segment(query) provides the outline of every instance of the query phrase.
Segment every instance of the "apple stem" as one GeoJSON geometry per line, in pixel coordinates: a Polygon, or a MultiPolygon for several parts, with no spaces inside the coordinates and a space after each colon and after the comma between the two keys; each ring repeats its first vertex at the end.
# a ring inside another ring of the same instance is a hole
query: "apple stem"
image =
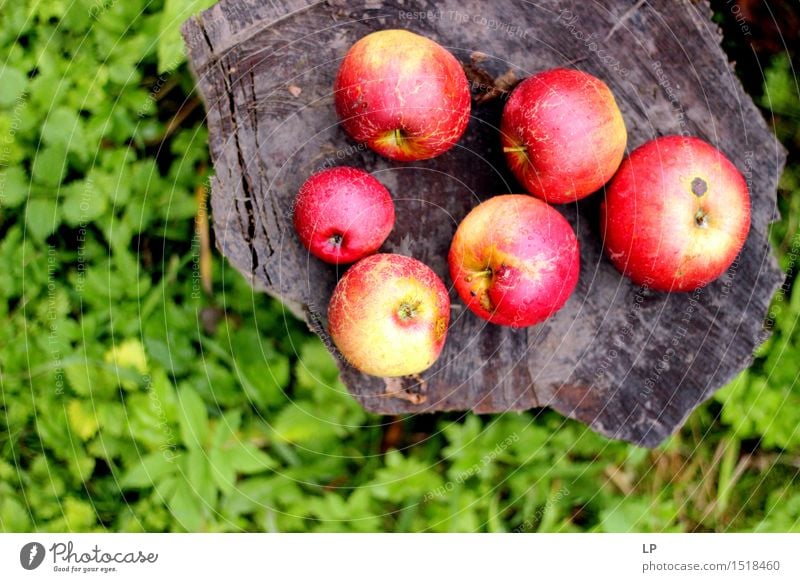
{"type": "Polygon", "coordinates": [[[523,152],[527,151],[527,147],[523,145],[523,146],[504,147],[503,150],[505,153],[516,152],[523,152]]]}
{"type": "Polygon", "coordinates": [[[394,132],[394,137],[397,144],[399,144],[403,139],[402,133],[400,129],[395,129],[394,132]]]}
{"type": "Polygon", "coordinates": [[[473,280],[474,278],[478,277],[491,276],[492,272],[491,268],[486,270],[472,273],[466,277],[466,281],[469,282],[473,280]]]}

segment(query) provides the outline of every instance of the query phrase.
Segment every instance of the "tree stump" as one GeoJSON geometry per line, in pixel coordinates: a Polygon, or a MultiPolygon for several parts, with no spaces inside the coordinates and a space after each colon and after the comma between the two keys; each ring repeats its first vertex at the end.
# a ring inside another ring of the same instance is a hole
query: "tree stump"
{"type": "Polygon", "coordinates": [[[764,316],[782,277],[767,239],[769,223],[776,218],[775,191],[786,155],[736,77],[719,45],[722,38],[707,3],[668,0],[575,2],[381,1],[225,0],[183,25],[191,65],[208,112],[209,142],[215,169],[211,201],[217,247],[255,288],[277,296],[332,348],[326,329],[326,307],[341,270],[310,257],[294,235],[291,218],[293,200],[302,182],[313,172],[332,165],[356,165],[374,174],[394,195],[398,221],[383,250],[413,256],[430,265],[451,289],[452,319],[446,346],[437,364],[419,377],[386,380],[361,374],[340,361],[343,382],[366,410],[387,414],[464,410],[486,413],[549,406],[607,436],[653,447],[679,428],[691,411],[750,363],[754,349],[765,339],[764,316]],[[466,310],[452,289],[445,258],[456,226],[472,207],[490,196],[523,191],[508,172],[500,150],[497,127],[507,91],[514,81],[554,66],[573,66],[605,79],[617,98],[629,131],[628,151],[655,137],[679,133],[697,135],[721,149],[746,176],[752,199],[752,229],[743,251],[723,278],[693,293],[665,294],[638,287],[620,275],[603,255],[596,211],[602,192],[576,204],[558,207],[576,229],[581,243],[582,272],[575,294],[560,313],[544,324],[520,330],[490,326],[466,310]],[[351,140],[338,125],[331,91],[340,60],[354,41],[374,30],[403,27],[432,38],[456,54],[473,82],[473,111],[469,128],[456,148],[434,160],[408,164],[389,162],[351,140]]]}

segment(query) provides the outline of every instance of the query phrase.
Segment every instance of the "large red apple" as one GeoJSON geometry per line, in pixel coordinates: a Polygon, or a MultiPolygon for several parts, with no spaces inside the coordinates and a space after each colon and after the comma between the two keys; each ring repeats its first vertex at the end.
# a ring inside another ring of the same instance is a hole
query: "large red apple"
{"type": "Polygon", "coordinates": [[[354,367],[367,374],[385,377],[394,377],[419,373],[430,367],[438,358],[444,345],[449,322],[450,306],[448,292],[440,278],[428,267],[416,259],[394,254],[378,254],[363,259],[348,269],[335,288],[328,309],[329,333],[344,358],[354,367]]]}
{"type": "Polygon", "coordinates": [[[493,323],[515,327],[530,326],[547,319],[563,306],[574,290],[580,271],[579,245],[572,227],[559,212],[544,202],[527,195],[504,195],[490,198],[472,210],[458,227],[452,242],[448,258],[451,276],[460,297],[476,315],[493,323]]]}
{"type": "Polygon", "coordinates": [[[729,267],[744,244],[750,227],[750,203],[747,185],[741,173],[720,151],[702,140],[692,137],[670,136],[653,140],[636,149],[623,163],[607,190],[605,201],[601,206],[601,227],[606,251],[614,265],[638,284],[662,291],[687,291],[703,286],[717,278],[729,267]]]}
{"type": "Polygon", "coordinates": [[[336,167],[319,172],[310,177],[302,186],[295,201],[294,214],[294,226],[303,245],[315,256],[327,262],[337,264],[350,263],[376,252],[391,232],[395,218],[394,204],[388,190],[376,179],[364,171],[350,167],[336,167]]]}
{"type": "Polygon", "coordinates": [[[445,152],[459,140],[467,125],[470,114],[470,91],[464,70],[452,54],[432,40],[405,30],[383,30],[365,36],[350,48],[341,64],[335,82],[335,106],[343,127],[356,141],[367,144],[371,149],[388,158],[400,161],[411,161],[432,158],[445,152]]]}
{"type": "Polygon", "coordinates": [[[555,204],[570,202],[583,198],[602,187],[615,173],[623,157],[627,140],[627,134],[623,118],[612,93],[604,82],[589,74],[571,69],[554,69],[540,73],[521,82],[513,91],[504,109],[501,120],[501,141],[508,165],[516,177],[526,190],[538,197],[555,204]]]}

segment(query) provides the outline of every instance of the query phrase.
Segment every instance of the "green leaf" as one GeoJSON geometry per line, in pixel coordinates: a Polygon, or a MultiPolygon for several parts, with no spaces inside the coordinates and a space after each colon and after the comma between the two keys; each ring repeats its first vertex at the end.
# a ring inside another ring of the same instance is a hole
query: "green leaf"
{"type": "Polygon", "coordinates": [[[318,339],[314,339],[304,343],[300,350],[296,371],[298,378],[298,382],[301,386],[312,389],[331,385],[338,378],[339,372],[334,359],[318,339]]]}
{"type": "Polygon", "coordinates": [[[85,151],[86,145],[86,141],[81,122],[79,117],[73,110],[65,107],[59,107],[52,110],[45,121],[41,131],[42,140],[45,144],[62,146],[70,151],[77,152],[81,152],[85,151]]]}
{"type": "Polygon", "coordinates": [[[27,76],[21,71],[15,68],[5,65],[0,70],[0,107],[9,107],[13,105],[17,99],[22,96],[26,88],[28,80],[27,76]]]}
{"type": "Polygon", "coordinates": [[[664,500],[660,503],[654,503],[655,500],[645,496],[637,496],[631,495],[623,498],[615,497],[608,500],[606,508],[601,511],[600,524],[602,531],[609,533],[654,532],[666,532],[675,530],[669,524],[674,520],[677,509],[670,500],[664,500]]]}
{"type": "Polygon", "coordinates": [[[120,385],[127,390],[137,390],[140,385],[139,379],[148,373],[147,360],[143,345],[137,338],[128,338],[114,344],[104,355],[104,359],[111,367],[114,373],[120,380],[120,385]]]}
{"type": "Polygon", "coordinates": [[[252,444],[247,442],[240,442],[222,452],[228,457],[231,466],[236,472],[244,474],[252,474],[264,471],[275,467],[278,464],[264,452],[252,444]]]}
{"type": "Polygon", "coordinates": [[[171,456],[159,451],[150,454],[140,459],[138,463],[128,470],[122,478],[120,483],[123,488],[143,488],[152,486],[156,482],[162,480],[166,476],[171,475],[176,471],[177,466],[174,460],[171,456]]]}
{"type": "Polygon", "coordinates": [[[376,471],[375,478],[370,484],[373,496],[399,503],[430,497],[442,487],[442,480],[440,476],[430,469],[429,464],[412,457],[406,457],[396,450],[392,450],[385,455],[386,466],[376,471]]]}
{"type": "Polygon", "coordinates": [[[0,531],[7,532],[27,532],[31,530],[30,519],[29,512],[24,508],[20,502],[10,496],[6,496],[0,503],[0,531]]]}
{"type": "Polygon", "coordinates": [[[96,515],[92,505],[88,502],[70,497],[68,497],[64,502],[63,506],[64,510],[64,517],[69,530],[83,530],[95,522],[96,515]]]}
{"type": "Polygon", "coordinates": [[[800,113],[800,101],[797,91],[797,84],[787,56],[783,54],[776,54],[765,72],[764,90],[761,100],[762,106],[780,114],[792,115],[800,113]]]}
{"type": "Polygon", "coordinates": [[[181,527],[189,532],[194,532],[199,531],[203,523],[203,509],[200,500],[192,490],[187,482],[183,480],[179,480],[174,492],[168,502],[169,508],[174,518],[181,527]]]}
{"type": "Polygon", "coordinates": [[[344,522],[355,531],[368,532],[373,532],[380,529],[380,519],[371,508],[371,497],[366,489],[358,489],[349,495],[346,500],[336,493],[327,493],[320,498],[314,498],[309,501],[309,513],[315,516],[320,520],[320,524],[316,527],[314,531],[337,532],[342,531],[344,522]]]}
{"type": "Polygon", "coordinates": [[[189,448],[201,448],[204,444],[208,434],[208,418],[205,404],[197,393],[190,386],[184,386],[179,391],[178,416],[181,433],[182,442],[189,448]]]}
{"type": "Polygon", "coordinates": [[[203,449],[190,449],[185,457],[186,461],[187,480],[193,490],[206,507],[212,508],[216,506],[217,492],[214,481],[211,475],[211,469],[208,457],[203,449]]]}
{"type": "Polygon", "coordinates": [[[60,185],[67,171],[67,154],[64,145],[51,145],[45,147],[39,151],[35,158],[33,163],[32,176],[34,181],[44,186],[54,188],[60,185]]]}
{"type": "Polygon", "coordinates": [[[241,410],[234,409],[226,412],[218,421],[213,433],[211,445],[212,448],[222,448],[227,442],[235,437],[236,433],[241,425],[241,410]]]}
{"type": "Polygon", "coordinates": [[[283,441],[298,444],[307,444],[323,440],[330,439],[336,435],[337,427],[329,423],[320,422],[313,412],[313,407],[303,402],[296,401],[289,404],[280,411],[274,421],[273,428],[276,437],[283,441]]]}
{"type": "Polygon", "coordinates": [[[267,406],[276,404],[286,401],[282,390],[289,384],[290,374],[290,367],[289,358],[276,352],[268,338],[263,338],[254,327],[246,327],[231,334],[231,352],[236,364],[237,372],[247,395],[259,406],[267,406]]]}
{"type": "Polygon", "coordinates": [[[90,407],[90,403],[80,400],[72,399],[67,406],[67,413],[71,429],[80,439],[84,441],[88,440],[96,434],[99,428],[99,420],[97,416],[90,407]]]}
{"type": "Polygon", "coordinates": [[[191,344],[190,337],[190,329],[187,325],[186,314],[170,301],[160,304],[159,313],[143,323],[144,342],[148,356],[176,375],[184,373],[196,363],[197,354],[191,344]]]}
{"type": "Polygon", "coordinates": [[[81,349],[80,351],[75,352],[73,361],[64,366],[63,372],[71,388],[77,393],[84,396],[94,395],[96,397],[103,397],[113,393],[116,385],[115,381],[110,372],[102,366],[102,362],[97,361],[81,349]]]}
{"type": "Polygon", "coordinates": [[[0,206],[10,208],[18,206],[27,198],[30,184],[30,180],[23,168],[19,166],[12,166],[0,172],[0,206]]]}
{"type": "Polygon", "coordinates": [[[65,221],[69,226],[74,227],[80,226],[96,220],[104,215],[108,207],[108,202],[105,196],[101,193],[85,187],[83,181],[71,184],[64,191],[65,196],[62,205],[62,213],[65,221]]]}
{"type": "Polygon", "coordinates": [[[153,486],[156,496],[161,500],[169,500],[174,494],[180,481],[186,482],[178,475],[170,475],[160,480],[154,481],[153,486]]]}
{"type": "Polygon", "coordinates": [[[214,4],[218,0],[165,0],[163,12],[161,18],[160,31],[157,48],[158,58],[158,69],[160,73],[171,72],[185,61],[185,48],[180,32],[180,27],[189,17],[214,4]]]}
{"type": "MultiPolygon", "coordinates": [[[[796,410],[800,407],[800,388],[796,381],[796,365],[798,352],[790,336],[777,333],[765,361],[741,374],[716,394],[715,399],[723,404],[722,419],[740,439],[751,438],[760,438],[762,448],[778,447],[790,449],[800,445],[800,432],[797,428],[796,410]]],[[[781,317],[796,318],[795,314],[784,308],[781,317]]],[[[780,319],[776,327],[781,328],[780,319]]]]}
{"type": "Polygon", "coordinates": [[[231,459],[224,450],[214,449],[209,452],[210,469],[211,477],[223,493],[230,493],[234,488],[236,479],[235,470],[233,467],[231,459]]]}
{"type": "Polygon", "coordinates": [[[49,199],[34,199],[28,201],[26,215],[26,224],[29,233],[36,239],[43,240],[54,231],[60,225],[60,215],[55,200],[49,199]]]}

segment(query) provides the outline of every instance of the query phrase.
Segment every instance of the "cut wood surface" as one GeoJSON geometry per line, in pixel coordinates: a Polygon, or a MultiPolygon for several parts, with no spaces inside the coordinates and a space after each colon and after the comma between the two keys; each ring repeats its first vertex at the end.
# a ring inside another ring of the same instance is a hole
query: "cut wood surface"
{"type": "Polygon", "coordinates": [[[776,218],[775,195],[786,154],[745,92],[720,47],[721,36],[706,2],[648,1],[531,2],[511,1],[382,2],[225,0],[185,24],[183,31],[199,90],[206,104],[210,147],[216,174],[212,184],[211,205],[216,246],[255,287],[278,297],[332,347],[326,331],[326,306],[341,270],[309,256],[294,234],[291,218],[293,200],[302,182],[315,171],[334,165],[354,165],[372,173],[393,192],[398,221],[383,250],[412,256],[430,265],[451,289],[452,317],[447,343],[439,361],[420,377],[389,380],[362,375],[339,360],[345,385],[367,410],[388,414],[465,410],[488,413],[548,406],[609,436],[653,447],[679,428],[691,411],[750,363],[754,348],[766,338],[764,319],[770,300],[783,279],[767,239],[769,223],[776,218]],[[582,272],[576,291],[563,310],[545,324],[519,330],[488,325],[466,310],[452,288],[446,262],[449,243],[459,221],[479,202],[497,194],[522,191],[504,165],[497,128],[507,90],[515,81],[555,66],[573,66],[604,79],[614,92],[629,130],[629,150],[657,136],[681,133],[699,136],[721,149],[746,176],[752,199],[752,228],[744,250],[724,276],[704,289],[684,294],[663,294],[640,288],[621,276],[603,255],[596,213],[602,192],[579,203],[558,207],[576,228],[581,245],[582,272]],[[451,50],[464,65],[473,84],[473,119],[459,145],[435,160],[395,164],[354,143],[337,124],[331,88],[339,63],[352,43],[369,32],[389,28],[406,28],[432,38],[451,50]]]}

